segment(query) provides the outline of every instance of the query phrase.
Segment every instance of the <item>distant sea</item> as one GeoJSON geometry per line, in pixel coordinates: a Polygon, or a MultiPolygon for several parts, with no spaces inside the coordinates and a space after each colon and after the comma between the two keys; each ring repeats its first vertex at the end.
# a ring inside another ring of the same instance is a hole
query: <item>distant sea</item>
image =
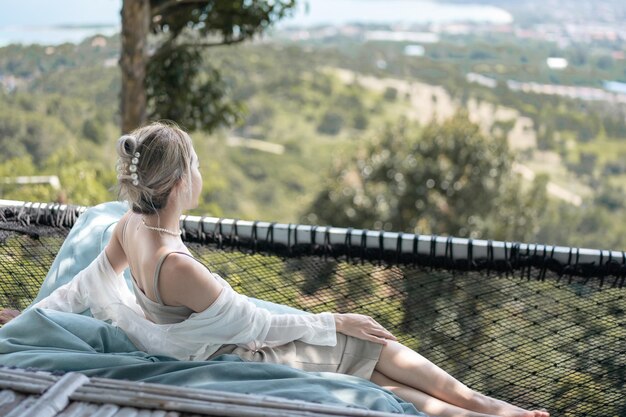
{"type": "MultiPolygon", "coordinates": [[[[0,16],[0,47],[12,43],[53,45],[68,42],[77,43],[87,37],[97,34],[111,35],[120,31],[121,0],[57,0],[53,1],[29,0],[14,1],[0,0],[3,12],[0,16]]],[[[287,26],[312,26],[325,24],[368,23],[446,23],[466,21],[473,22],[508,23],[513,20],[512,16],[504,10],[493,6],[478,4],[449,4],[424,0],[302,0],[293,16],[284,19],[276,26],[279,28],[287,26]]]]}
{"type": "Polygon", "coordinates": [[[32,44],[55,45],[69,42],[72,43],[79,43],[86,38],[93,35],[100,34],[108,36],[118,33],[120,29],[118,25],[98,25],[78,26],[61,25],[57,26],[22,26],[0,27],[0,46],[17,43],[24,44],[32,44]]]}

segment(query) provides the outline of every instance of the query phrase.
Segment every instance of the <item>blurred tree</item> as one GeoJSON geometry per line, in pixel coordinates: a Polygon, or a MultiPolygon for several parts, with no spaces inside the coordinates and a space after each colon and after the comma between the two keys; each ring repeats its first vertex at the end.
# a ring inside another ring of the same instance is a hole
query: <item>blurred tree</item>
{"type": "Polygon", "coordinates": [[[365,112],[359,112],[354,115],[353,120],[353,127],[356,129],[361,130],[365,130],[368,126],[369,122],[369,118],[367,116],[365,112]]]}
{"type": "Polygon", "coordinates": [[[579,159],[578,163],[572,166],[576,173],[580,175],[593,175],[595,171],[596,164],[597,158],[597,154],[594,153],[581,151],[579,155],[579,159]]]}
{"type": "Polygon", "coordinates": [[[0,183],[0,198],[27,201],[49,201],[53,200],[53,191],[50,186],[38,184],[25,187],[15,184],[5,183],[5,179],[9,179],[16,176],[30,176],[37,175],[36,168],[30,155],[26,155],[9,159],[0,164],[0,179],[3,179],[0,183]],[[33,197],[42,198],[39,200],[32,200],[33,197]]]}
{"type": "Polygon", "coordinates": [[[396,127],[388,127],[382,134],[350,157],[348,162],[338,161],[327,183],[304,214],[302,219],[317,219],[318,223],[374,229],[394,230],[415,233],[444,234],[479,238],[488,235],[490,239],[523,240],[534,234],[538,214],[546,200],[545,179],[540,177],[529,190],[525,190],[521,181],[511,170],[512,158],[506,141],[487,138],[481,134],[477,125],[471,123],[466,114],[459,114],[440,125],[432,123],[421,131],[414,125],[398,123],[396,127]]]}
{"type": "Polygon", "coordinates": [[[383,95],[384,99],[388,101],[392,101],[392,102],[396,100],[398,96],[398,91],[396,88],[392,87],[387,87],[384,92],[383,95]]]}
{"type": "Polygon", "coordinates": [[[82,130],[83,136],[95,143],[105,143],[108,138],[107,132],[104,126],[105,125],[101,116],[96,118],[91,118],[84,120],[82,130]]]}
{"type": "Polygon", "coordinates": [[[341,130],[343,126],[343,117],[330,109],[323,114],[320,122],[317,128],[317,132],[324,134],[331,135],[337,135],[341,130]]]}
{"type": "Polygon", "coordinates": [[[0,113],[0,145],[3,151],[0,158],[0,162],[13,158],[20,157],[26,154],[26,150],[25,146],[26,145],[15,139],[23,133],[24,127],[21,118],[21,111],[11,108],[7,109],[5,107],[4,111],[0,113]]]}
{"type": "Polygon", "coordinates": [[[122,73],[122,91],[121,98],[122,132],[129,132],[143,123],[149,117],[155,119],[172,119],[189,129],[199,129],[210,130],[222,123],[231,123],[239,117],[239,106],[225,99],[225,86],[215,68],[199,72],[199,65],[212,68],[210,64],[204,61],[201,52],[202,48],[238,43],[253,37],[287,14],[295,5],[295,0],[234,0],[226,1],[206,0],[124,0],[122,8],[122,51],[120,61],[122,73]],[[149,33],[156,35],[149,40],[149,33]],[[149,45],[153,39],[156,45],[149,45]]]}
{"type": "Polygon", "coordinates": [[[73,134],[58,119],[36,113],[23,111],[14,107],[10,107],[0,114],[0,147],[4,150],[0,157],[0,162],[30,154],[38,166],[59,147],[75,146],[76,140],[73,134]]]}
{"type": "Polygon", "coordinates": [[[67,200],[63,203],[88,205],[89,206],[98,204],[103,201],[111,200],[113,187],[116,182],[116,174],[107,165],[100,161],[86,159],[73,147],[65,149],[59,149],[50,156],[45,162],[44,172],[53,172],[58,175],[61,185],[61,189],[56,200],[67,200]]]}

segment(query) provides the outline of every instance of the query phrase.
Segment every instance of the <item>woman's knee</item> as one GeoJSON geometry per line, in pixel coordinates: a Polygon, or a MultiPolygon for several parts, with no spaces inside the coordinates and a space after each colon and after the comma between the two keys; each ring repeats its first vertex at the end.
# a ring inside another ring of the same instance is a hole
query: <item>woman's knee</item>
{"type": "Polygon", "coordinates": [[[393,381],[382,373],[376,370],[374,370],[370,378],[370,381],[382,387],[393,385],[393,381]]]}

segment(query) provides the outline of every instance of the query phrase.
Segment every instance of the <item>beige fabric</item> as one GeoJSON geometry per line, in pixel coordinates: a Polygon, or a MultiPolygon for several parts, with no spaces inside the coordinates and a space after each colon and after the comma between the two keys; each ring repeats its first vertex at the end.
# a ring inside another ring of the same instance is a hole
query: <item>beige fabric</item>
{"type": "Polygon", "coordinates": [[[337,341],[336,346],[320,346],[308,344],[298,340],[275,347],[264,347],[256,351],[232,344],[224,345],[208,358],[212,359],[222,354],[235,354],[247,361],[276,363],[290,366],[297,369],[312,372],[333,372],[357,376],[369,380],[380,357],[383,345],[349,336],[341,333],[336,333],[337,341]]]}
{"type": "Polygon", "coordinates": [[[184,306],[168,306],[156,303],[148,298],[137,285],[135,280],[131,272],[131,279],[136,300],[139,305],[145,313],[146,318],[158,324],[171,324],[181,322],[189,317],[194,311],[184,306]]]}

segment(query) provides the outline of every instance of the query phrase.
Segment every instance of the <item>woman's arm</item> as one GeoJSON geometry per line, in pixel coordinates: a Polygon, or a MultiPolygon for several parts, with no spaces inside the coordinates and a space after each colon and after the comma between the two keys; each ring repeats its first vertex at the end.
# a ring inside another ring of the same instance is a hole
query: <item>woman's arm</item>
{"type": "Polygon", "coordinates": [[[118,285],[117,278],[129,264],[121,244],[121,232],[129,213],[125,213],[115,226],[110,240],[106,247],[94,260],[67,283],[58,287],[45,298],[36,303],[32,307],[47,308],[62,311],[79,313],[89,308],[101,308],[106,295],[112,295],[117,291],[113,288],[118,285]],[[116,282],[104,282],[105,279],[116,282]],[[107,265],[111,264],[112,272],[107,265]]]}
{"type": "Polygon", "coordinates": [[[183,305],[203,315],[210,327],[205,329],[207,336],[220,343],[246,344],[252,348],[259,348],[263,346],[277,346],[295,340],[301,340],[311,344],[326,345],[335,345],[337,331],[360,338],[380,343],[387,339],[396,339],[379,324],[369,317],[357,314],[338,314],[324,313],[307,315],[297,314],[273,314],[267,310],[258,307],[246,297],[225,286],[203,266],[184,255],[172,254],[164,261],[158,286],[163,300],[166,294],[173,303],[183,305]]]}

